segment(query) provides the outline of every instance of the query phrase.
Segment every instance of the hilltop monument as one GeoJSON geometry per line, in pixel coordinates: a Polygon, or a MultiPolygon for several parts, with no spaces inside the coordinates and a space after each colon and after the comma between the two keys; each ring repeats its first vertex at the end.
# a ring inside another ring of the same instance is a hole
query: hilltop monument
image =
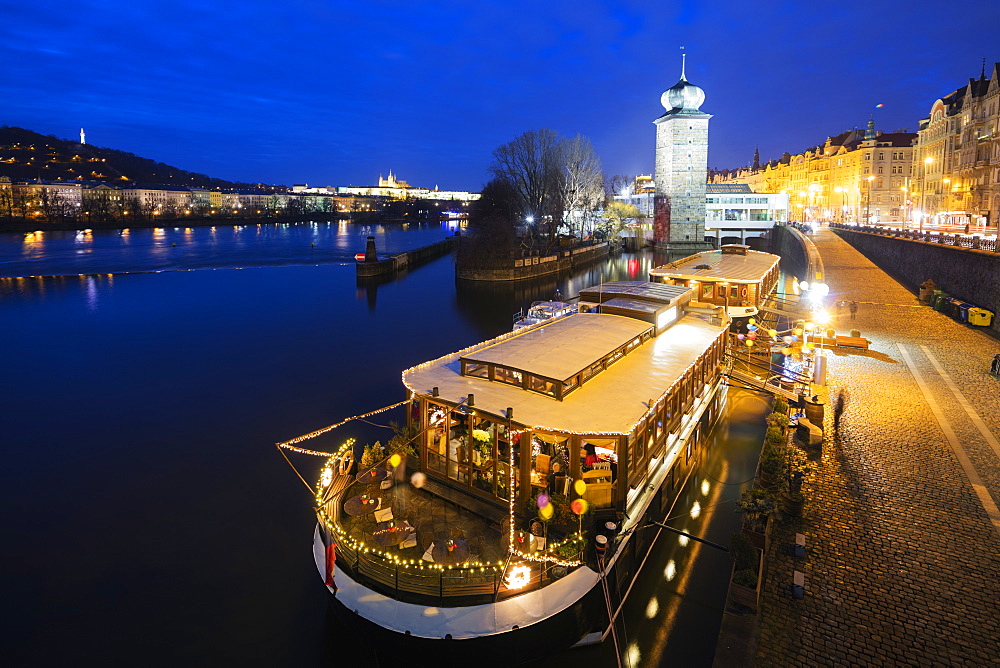
{"type": "Polygon", "coordinates": [[[706,96],[703,90],[686,79],[686,54],[682,52],[682,69],[679,82],[662,94],[661,100],[666,112],[654,121],[656,129],[654,216],[654,241],[656,245],[685,250],[701,250],[714,247],[705,238],[708,126],[711,115],[699,110],[706,96]]]}

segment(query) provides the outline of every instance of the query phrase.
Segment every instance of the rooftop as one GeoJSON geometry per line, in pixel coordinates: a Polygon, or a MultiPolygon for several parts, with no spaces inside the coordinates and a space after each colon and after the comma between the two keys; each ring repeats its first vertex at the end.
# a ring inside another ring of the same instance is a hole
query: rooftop
{"type": "Polygon", "coordinates": [[[750,250],[746,251],[746,255],[725,253],[720,250],[702,252],[650,270],[650,276],[666,277],[684,280],[725,280],[740,283],[748,283],[760,281],[781,259],[773,254],[750,250]]]}
{"type": "Polygon", "coordinates": [[[649,323],[626,317],[605,317],[592,313],[577,313],[554,321],[549,325],[531,328],[518,336],[501,340],[466,354],[461,358],[470,361],[497,364],[536,375],[563,381],[580,372],[651,328],[649,323]]]}

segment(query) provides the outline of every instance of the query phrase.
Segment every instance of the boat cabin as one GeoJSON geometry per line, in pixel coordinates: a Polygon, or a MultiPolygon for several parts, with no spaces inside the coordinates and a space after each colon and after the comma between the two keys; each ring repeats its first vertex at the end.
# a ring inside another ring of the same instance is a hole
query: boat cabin
{"type": "Polygon", "coordinates": [[[681,430],[683,417],[719,378],[718,367],[724,354],[726,321],[720,308],[718,315],[686,311],[695,293],[690,287],[641,282],[611,282],[581,292],[581,311],[535,327],[519,330],[405,371],[402,378],[410,393],[410,419],[420,427],[419,453],[421,469],[437,480],[506,510],[509,503],[517,516],[537,513],[536,497],[541,493],[575,498],[573,482],[581,479],[587,484],[582,496],[595,508],[625,509],[630,497],[642,487],[651,470],[665,459],[681,430]]]}
{"type": "Polygon", "coordinates": [[[732,244],[723,246],[718,250],[701,252],[653,269],[649,273],[650,281],[667,284],[691,287],[694,291],[694,301],[700,304],[725,307],[731,316],[736,317],[754,315],[763,304],[764,299],[775,289],[779,275],[779,256],[752,250],[746,245],[732,244]]]}

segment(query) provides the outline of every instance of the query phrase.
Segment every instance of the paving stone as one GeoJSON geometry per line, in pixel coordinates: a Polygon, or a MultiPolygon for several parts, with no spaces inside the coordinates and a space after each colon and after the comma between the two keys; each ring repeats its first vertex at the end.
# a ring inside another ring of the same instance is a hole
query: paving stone
{"type": "Polygon", "coordinates": [[[981,503],[899,350],[902,343],[961,443],[987,491],[1000,503],[1000,460],[937,371],[922,347],[930,352],[994,436],[1000,438],[1000,381],[987,373],[994,354],[1000,353],[1000,342],[927,307],[918,307],[915,296],[826,228],[812,236],[824,261],[830,302],[859,301],[857,318],[838,312],[832,325],[842,334],[856,328],[871,341],[870,351],[850,354],[830,351],[827,375],[831,398],[844,392],[844,407],[834,436],[833,411],[828,409],[824,426],[827,437],[803,488],[808,497],[801,517],[780,521],[772,538],[761,602],[760,638],[754,665],[996,665],[1000,652],[1000,536],[987,517],[981,503]],[[793,569],[806,573],[806,598],[792,602],[788,593],[793,569]],[[800,561],[783,552],[798,532],[807,535],[808,558],[800,561]]]}

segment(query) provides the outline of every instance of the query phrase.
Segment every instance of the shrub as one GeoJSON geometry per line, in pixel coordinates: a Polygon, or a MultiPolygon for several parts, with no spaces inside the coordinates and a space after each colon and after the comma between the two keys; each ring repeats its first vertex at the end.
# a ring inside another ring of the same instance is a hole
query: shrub
{"type": "Polygon", "coordinates": [[[787,414],[775,412],[769,415],[766,419],[767,424],[770,426],[776,426],[782,429],[788,427],[790,421],[787,414]]]}
{"type": "Polygon", "coordinates": [[[778,413],[787,414],[789,408],[788,404],[786,400],[780,397],[775,399],[773,408],[774,412],[778,413]]]}
{"type": "Polygon", "coordinates": [[[776,507],[768,492],[755,488],[744,491],[740,499],[737,503],[737,512],[744,512],[744,525],[747,529],[760,533],[764,531],[767,518],[776,507]]]}
{"type": "Polygon", "coordinates": [[[768,475],[773,475],[779,473],[783,468],[785,464],[785,452],[783,447],[779,447],[768,444],[764,449],[761,456],[761,470],[768,475]]]}
{"type": "Polygon", "coordinates": [[[397,453],[404,456],[417,454],[414,444],[414,439],[420,434],[420,428],[418,424],[406,425],[401,425],[395,421],[390,421],[389,425],[396,434],[387,442],[387,448],[390,454],[397,453]]]}
{"type": "Polygon", "coordinates": [[[768,426],[765,437],[768,442],[776,444],[785,442],[786,437],[782,428],[775,426],[768,426]]]}
{"type": "Polygon", "coordinates": [[[747,587],[751,589],[756,589],[757,581],[757,570],[743,569],[734,572],[732,579],[734,583],[747,587]]]}
{"type": "Polygon", "coordinates": [[[375,467],[384,457],[381,444],[379,441],[374,442],[376,443],[365,446],[360,463],[361,469],[366,470],[375,467]]]}
{"type": "Polygon", "coordinates": [[[747,570],[751,569],[755,572],[754,581],[756,581],[757,559],[757,552],[747,536],[741,531],[734,533],[730,543],[730,552],[733,557],[735,563],[736,571],[747,570]]]}

